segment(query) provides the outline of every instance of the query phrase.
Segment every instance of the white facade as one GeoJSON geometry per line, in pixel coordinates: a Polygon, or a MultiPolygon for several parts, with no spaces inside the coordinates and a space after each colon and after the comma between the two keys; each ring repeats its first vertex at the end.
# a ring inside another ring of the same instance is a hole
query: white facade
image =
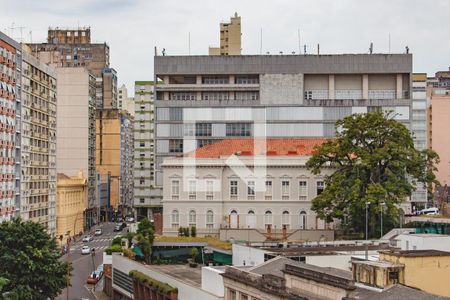
{"type": "Polygon", "coordinates": [[[397,246],[401,248],[401,250],[431,250],[450,251],[450,236],[446,235],[434,234],[402,234],[397,236],[395,240],[397,241],[397,246]]]}
{"type": "Polygon", "coordinates": [[[183,168],[183,158],[169,158],[164,161],[163,166],[164,185],[163,190],[163,235],[178,235],[178,227],[187,227],[196,226],[198,235],[216,234],[219,228],[254,228],[265,232],[269,226],[272,231],[280,231],[285,227],[288,233],[300,229],[323,229],[324,224],[317,219],[315,214],[311,209],[311,201],[324,187],[324,175],[332,173],[332,169],[324,169],[321,175],[314,175],[306,169],[305,164],[309,157],[303,156],[264,156],[246,157],[240,156],[238,162],[228,162],[226,157],[208,159],[199,157],[195,161],[195,173],[192,173],[192,162],[187,159],[183,168]],[[248,169],[242,173],[243,166],[242,162],[248,169]]]}
{"type": "Polygon", "coordinates": [[[132,97],[128,97],[128,91],[124,83],[122,85],[118,90],[118,104],[117,102],[118,109],[127,111],[130,115],[134,117],[135,115],[134,98],[132,97]]]}

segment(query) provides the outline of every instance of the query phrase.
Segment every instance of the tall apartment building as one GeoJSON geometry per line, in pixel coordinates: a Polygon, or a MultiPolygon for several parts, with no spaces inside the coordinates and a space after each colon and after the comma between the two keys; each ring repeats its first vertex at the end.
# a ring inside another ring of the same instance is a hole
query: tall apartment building
{"type": "Polygon", "coordinates": [[[154,189],[155,184],[154,179],[154,120],[155,116],[154,103],[154,81],[135,81],[135,88],[134,108],[135,112],[134,141],[134,205],[138,219],[143,216],[151,218],[153,212],[159,211],[162,192],[160,189],[154,189]]]}
{"type": "Polygon", "coordinates": [[[97,134],[96,145],[96,166],[97,172],[101,175],[110,174],[110,205],[112,209],[119,211],[123,215],[130,213],[133,205],[133,161],[134,143],[133,128],[134,120],[128,113],[115,109],[104,109],[97,111],[96,122],[96,130],[97,134]]]}
{"type": "Polygon", "coordinates": [[[135,115],[134,98],[128,96],[128,90],[124,83],[118,90],[117,105],[118,109],[127,111],[130,115],[134,117],[135,115]]]}
{"type": "Polygon", "coordinates": [[[86,199],[85,208],[85,223],[89,228],[98,218],[99,203],[96,197],[95,142],[96,137],[95,126],[95,94],[96,84],[95,78],[89,71],[84,68],[65,67],[63,68],[57,68],[57,91],[58,95],[57,124],[57,173],[63,173],[69,177],[77,176],[81,170],[87,179],[86,199]]]}
{"type": "Polygon", "coordinates": [[[155,56],[155,79],[159,83],[155,85],[156,131],[155,139],[156,149],[156,186],[161,187],[163,180],[160,167],[164,158],[186,152],[218,140],[241,137],[293,138],[322,137],[332,137],[335,133],[335,121],[353,113],[362,113],[377,110],[391,110],[395,112],[394,118],[403,123],[410,129],[412,102],[411,98],[412,62],[412,54],[345,54],[343,55],[275,55],[253,56],[155,56]]]}
{"type": "Polygon", "coordinates": [[[0,222],[9,220],[16,215],[20,204],[20,190],[21,168],[20,160],[21,156],[21,78],[22,51],[19,44],[0,31],[0,134],[0,222]]]}
{"type": "Polygon", "coordinates": [[[21,163],[21,179],[20,216],[25,220],[31,220],[41,224],[47,228],[49,234],[55,237],[56,229],[56,160],[57,98],[56,90],[57,86],[55,70],[32,56],[25,44],[22,53],[22,122],[21,127],[22,133],[21,142],[22,146],[21,163]]]}
{"type": "Polygon", "coordinates": [[[241,55],[241,17],[236,13],[231,18],[229,23],[220,23],[220,47],[209,47],[209,55],[241,55]]]}
{"type": "MultiPolygon", "coordinates": [[[[415,148],[419,150],[427,149],[427,144],[428,140],[427,135],[427,97],[426,93],[427,83],[427,73],[414,73],[412,76],[412,105],[411,126],[411,130],[413,134],[415,148]]],[[[418,186],[411,196],[411,201],[418,205],[417,209],[427,205],[427,192],[426,187],[418,186]]]]}
{"type": "Polygon", "coordinates": [[[105,43],[91,43],[91,34],[90,27],[85,27],[64,29],[58,28],[49,28],[48,32],[47,43],[39,43],[29,44],[35,56],[44,62],[54,67],[85,67],[96,79],[96,98],[97,108],[116,108],[116,98],[114,98],[117,92],[117,78],[114,70],[110,68],[110,63],[109,46],[105,43]]]}

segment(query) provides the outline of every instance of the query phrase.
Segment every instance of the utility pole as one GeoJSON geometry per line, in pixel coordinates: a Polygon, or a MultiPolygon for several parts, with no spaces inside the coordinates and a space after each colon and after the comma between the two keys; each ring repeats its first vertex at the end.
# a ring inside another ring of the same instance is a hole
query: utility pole
{"type": "Polygon", "coordinates": [[[381,207],[381,220],[380,231],[381,233],[380,238],[384,237],[383,236],[383,215],[385,203],[386,202],[382,202],[380,203],[381,207]]]}
{"type": "Polygon", "coordinates": [[[366,202],[365,205],[366,222],[365,227],[365,238],[367,242],[368,239],[368,208],[370,204],[370,202],[366,202]]]}

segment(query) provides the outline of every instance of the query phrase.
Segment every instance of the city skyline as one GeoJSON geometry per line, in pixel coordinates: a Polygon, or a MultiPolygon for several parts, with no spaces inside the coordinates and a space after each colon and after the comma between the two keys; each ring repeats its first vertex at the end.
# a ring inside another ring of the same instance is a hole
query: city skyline
{"type": "Polygon", "coordinates": [[[390,53],[404,53],[406,45],[414,55],[413,72],[426,72],[430,76],[440,70],[447,70],[446,54],[450,49],[450,43],[441,39],[449,33],[450,29],[439,26],[450,6],[447,1],[434,1],[432,6],[425,6],[422,1],[379,1],[372,3],[350,0],[337,2],[327,0],[315,1],[288,2],[258,1],[260,14],[254,14],[255,2],[229,1],[225,3],[216,1],[176,2],[121,1],[113,0],[107,1],[87,0],[70,3],[57,3],[50,0],[37,3],[27,0],[21,0],[21,14],[17,15],[12,8],[5,6],[0,14],[3,21],[1,30],[16,40],[35,43],[45,41],[48,27],[66,27],[91,26],[93,42],[107,42],[111,49],[111,63],[119,74],[118,83],[124,83],[131,92],[136,80],[152,80],[154,47],[158,47],[159,54],[164,47],[166,55],[208,55],[208,47],[219,44],[219,23],[228,20],[236,11],[242,18],[242,54],[279,54],[281,50],[285,54],[304,52],[303,45],[307,44],[307,53],[316,55],[320,43],[320,54],[368,53],[371,41],[374,45],[374,53],[388,53],[390,48],[390,53]],[[426,9],[433,9],[434,18],[427,18],[426,9]],[[432,35],[428,32],[437,32],[439,28],[439,34],[432,35]],[[298,35],[300,29],[300,44],[298,35]]]}

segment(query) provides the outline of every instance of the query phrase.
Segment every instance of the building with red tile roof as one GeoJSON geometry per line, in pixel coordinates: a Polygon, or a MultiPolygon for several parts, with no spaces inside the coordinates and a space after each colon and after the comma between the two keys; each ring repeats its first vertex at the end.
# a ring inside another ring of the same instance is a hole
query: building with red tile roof
{"type": "Polygon", "coordinates": [[[260,141],[253,139],[226,139],[197,149],[187,154],[188,157],[203,158],[216,158],[233,155],[246,156],[308,156],[312,155],[315,147],[320,145],[328,139],[322,138],[298,138],[296,139],[274,139],[260,140],[260,141]]]}

